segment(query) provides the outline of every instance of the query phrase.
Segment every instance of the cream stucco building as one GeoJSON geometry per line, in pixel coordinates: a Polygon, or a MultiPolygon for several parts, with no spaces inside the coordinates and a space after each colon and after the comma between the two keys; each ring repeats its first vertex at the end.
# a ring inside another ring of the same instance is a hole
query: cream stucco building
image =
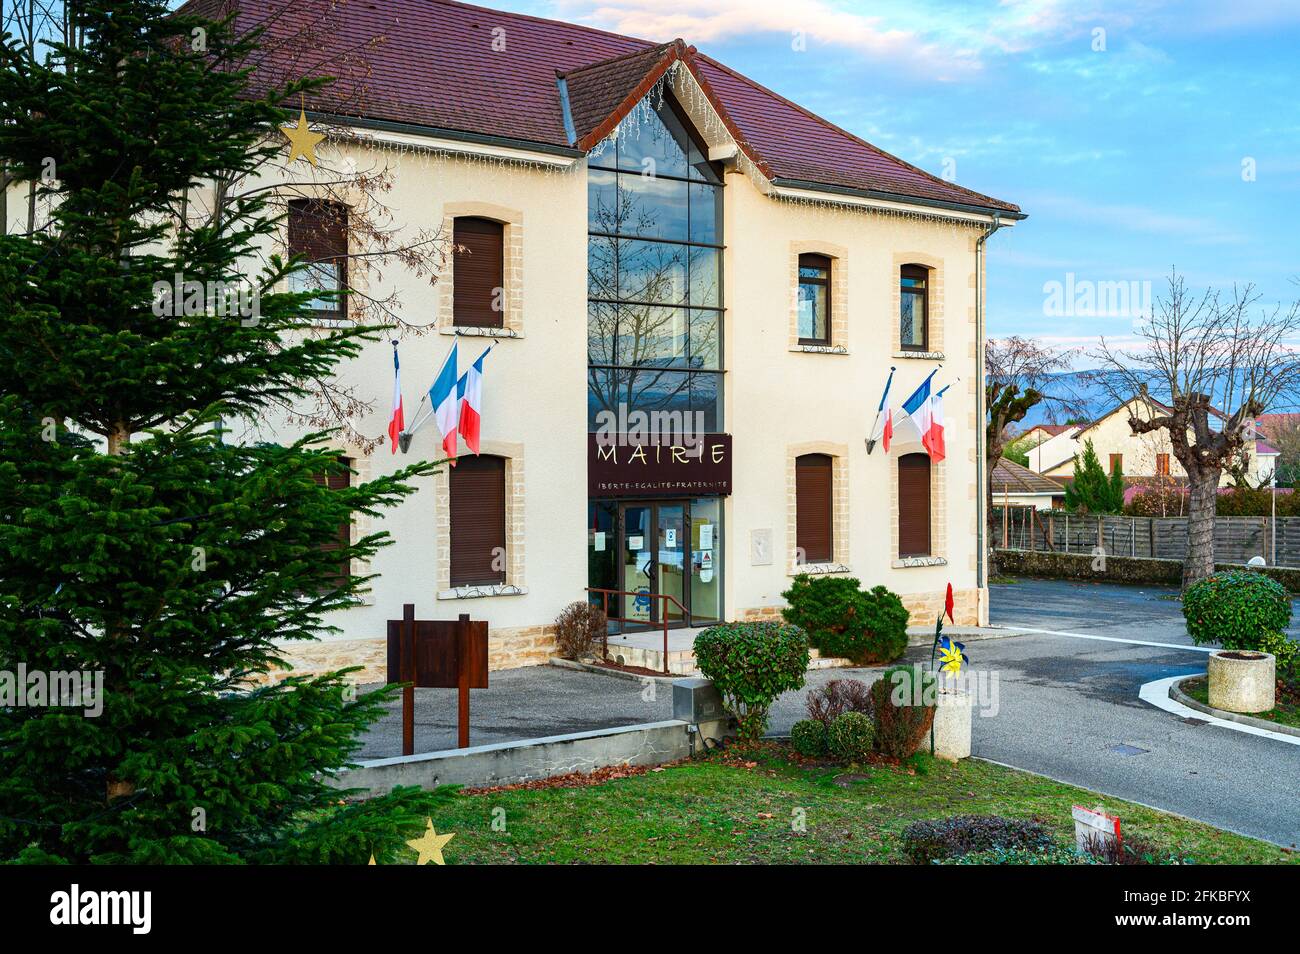
{"type": "MultiPolygon", "coordinates": [[[[436,0],[342,9],[340,26],[324,39],[368,50],[366,107],[328,89],[307,96],[306,115],[333,134],[320,148],[322,168],[295,170],[309,180],[343,166],[391,173],[384,201],[402,228],[441,231],[454,245],[434,283],[396,267],[377,274],[341,264],[366,250],[326,234],[346,210],[300,209],[268,252],[306,254],[325,288],[339,282],[379,300],[397,292],[405,320],[428,328],[399,342],[408,423],[454,341],[463,373],[486,347],[479,456],[460,444],[458,466],[423,480],[399,507],[346,529],[353,536],[384,529],[394,542],[352,573],[377,573],[364,604],[330,619],[338,634],[289,653],[301,670],[363,664],[366,678],[384,678],[386,622],[412,601],[421,617],[487,619],[493,668],[543,663],[554,650],[549,625],[570,601],[607,598],[623,628],[681,625],[773,616],[795,573],[843,574],[896,591],[921,620],[932,621],[952,583],[958,624],[987,620],[981,449],[983,271],[987,237],[1025,217],[1018,208],[918,170],[798,107],[680,41],[660,45],[576,26],[436,0]],[[902,414],[889,452],[865,446],[890,368],[894,409],[931,373],[944,394],[946,456],[932,459],[902,414]]],[[[354,422],[360,434],[382,435],[388,423],[394,353],[385,340],[341,368],[342,383],[373,408],[354,422]]],[[[439,431],[431,421],[413,433],[407,454],[341,444],[359,481],[441,453],[439,431]]],[[[250,439],[291,439],[304,429],[270,419],[250,439]]],[[[229,5],[248,26],[267,14],[272,4],[245,0],[229,5]]],[[[322,311],[322,325],[348,317],[322,311]]]]}

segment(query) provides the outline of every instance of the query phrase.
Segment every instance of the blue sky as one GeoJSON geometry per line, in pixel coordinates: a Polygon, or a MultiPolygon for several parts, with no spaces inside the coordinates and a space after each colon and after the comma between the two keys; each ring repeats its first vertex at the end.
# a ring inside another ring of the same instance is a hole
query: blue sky
{"type": "Polygon", "coordinates": [[[1076,3],[1039,0],[980,2],[785,0],[488,0],[488,5],[592,25],[654,40],[681,38],[872,143],[939,175],[949,163],[959,184],[1020,204],[1031,218],[992,240],[988,304],[991,335],[1032,335],[1064,347],[1087,345],[1100,333],[1121,341],[1132,334],[1133,316],[1077,317],[1046,314],[1045,282],[1151,281],[1157,295],[1175,264],[1192,288],[1254,282],[1266,302],[1289,302],[1300,296],[1300,228],[1300,2],[1186,0],[1076,3]],[[794,50],[794,31],[802,31],[806,50],[794,50]],[[1242,173],[1253,162],[1253,182],[1242,173]]]}

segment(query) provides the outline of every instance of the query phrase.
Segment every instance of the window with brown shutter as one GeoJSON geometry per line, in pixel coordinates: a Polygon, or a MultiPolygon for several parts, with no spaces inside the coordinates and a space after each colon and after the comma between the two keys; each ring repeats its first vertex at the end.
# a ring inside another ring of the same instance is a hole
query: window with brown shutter
{"type": "MultiPolygon", "coordinates": [[[[288,248],[290,255],[301,256],[307,261],[306,267],[292,274],[289,281],[290,291],[339,292],[346,288],[348,244],[348,208],[343,204],[310,199],[295,199],[288,202],[288,248]]],[[[343,317],[344,307],[342,299],[336,296],[314,298],[307,304],[321,317],[343,317]]]]}
{"type": "Polygon", "coordinates": [[[503,258],[504,227],[502,223],[475,217],[462,217],[454,219],[454,272],[453,321],[456,326],[499,328],[503,326],[503,258]]]}
{"type": "Polygon", "coordinates": [[[1118,471],[1122,471],[1122,454],[1109,454],[1109,471],[1112,475],[1118,471]]]}
{"type": "Polygon", "coordinates": [[[901,455],[898,464],[899,536],[899,558],[931,555],[931,462],[928,455],[921,453],[901,455]]]}
{"type": "Polygon", "coordinates": [[[1161,453],[1156,455],[1156,475],[1168,475],[1170,472],[1170,463],[1169,461],[1170,455],[1166,453],[1161,453]]]}
{"type": "Polygon", "coordinates": [[[833,458],[823,454],[810,454],[796,457],[796,545],[802,552],[803,561],[807,563],[831,562],[833,554],[832,514],[833,458]]]}
{"type": "MultiPolygon", "coordinates": [[[[313,475],[316,483],[327,487],[332,490],[342,489],[350,486],[352,460],[348,458],[340,458],[343,465],[350,469],[337,473],[313,475]]],[[[343,550],[351,544],[350,523],[346,522],[339,525],[337,533],[337,542],[322,544],[319,548],[324,552],[331,552],[343,550]]],[[[332,581],[336,585],[340,586],[346,583],[350,576],[350,561],[342,560],[332,581]]]]}
{"type": "Polygon", "coordinates": [[[506,541],[505,526],[505,462],[503,458],[483,455],[462,457],[450,471],[450,581],[453,586],[505,583],[504,557],[506,541]]]}

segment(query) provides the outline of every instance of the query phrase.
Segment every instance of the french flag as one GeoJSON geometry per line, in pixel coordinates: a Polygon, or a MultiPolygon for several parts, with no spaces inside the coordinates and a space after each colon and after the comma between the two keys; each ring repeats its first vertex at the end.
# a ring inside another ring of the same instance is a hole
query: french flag
{"type": "Polygon", "coordinates": [[[391,453],[396,453],[398,446],[398,437],[404,429],[405,425],[400,380],[400,370],[397,341],[393,341],[393,346],[395,378],[394,376],[393,409],[388,428],[391,446],[391,453]]]}
{"type": "Polygon", "coordinates": [[[475,455],[479,455],[482,396],[482,386],[485,358],[492,349],[491,345],[479,357],[458,381],[457,389],[460,399],[459,429],[467,446],[475,455]]]}
{"type": "Polygon", "coordinates": [[[867,451],[869,455],[878,441],[882,442],[885,453],[888,453],[893,432],[892,421],[892,411],[887,409],[888,396],[896,368],[892,367],[879,403],[876,416],[871,435],[867,443],[867,451]]]}
{"type": "Polygon", "coordinates": [[[933,462],[942,461],[946,455],[944,432],[943,396],[950,385],[941,390],[930,399],[930,429],[928,439],[922,441],[928,451],[933,462]]]}
{"type": "Polygon", "coordinates": [[[442,365],[428,393],[434,412],[437,425],[443,437],[442,447],[454,467],[457,453],[460,402],[458,398],[458,385],[457,374],[458,360],[457,343],[453,342],[451,348],[442,365]]]}
{"type": "Polygon", "coordinates": [[[940,417],[936,435],[931,389],[931,380],[938,369],[930,373],[918,388],[903,404],[903,410],[910,416],[920,435],[922,443],[934,461],[943,460],[942,407],[940,403],[940,417]],[[934,456],[938,447],[938,457],[934,456]]]}

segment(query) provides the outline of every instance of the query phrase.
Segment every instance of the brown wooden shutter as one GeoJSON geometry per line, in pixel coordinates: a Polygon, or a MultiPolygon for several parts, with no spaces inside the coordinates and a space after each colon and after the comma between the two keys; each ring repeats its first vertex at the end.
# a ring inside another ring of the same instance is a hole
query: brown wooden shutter
{"type": "MultiPolygon", "coordinates": [[[[332,490],[350,487],[351,474],[349,470],[341,473],[323,474],[314,475],[315,482],[332,490]]],[[[337,551],[349,546],[351,541],[350,524],[346,522],[340,525],[337,534],[337,542],[322,544],[319,548],[325,552],[337,551]]],[[[344,560],[340,562],[338,573],[335,578],[335,584],[340,585],[350,577],[350,561],[344,560]]],[[[350,468],[352,463],[350,458],[341,458],[343,464],[350,468]]]]}
{"type": "Polygon", "coordinates": [[[493,308],[495,295],[504,287],[503,268],[503,248],[504,232],[502,223],[475,217],[462,217],[454,219],[454,324],[460,326],[485,327],[503,327],[503,311],[493,308]]]}
{"type": "Polygon", "coordinates": [[[505,461],[501,458],[484,455],[461,457],[450,471],[450,562],[450,581],[453,586],[505,583],[504,562],[497,559],[505,553],[505,461]],[[494,562],[501,568],[494,569],[494,562]]]}
{"type": "Polygon", "coordinates": [[[796,544],[803,552],[803,559],[809,563],[830,562],[833,555],[832,522],[833,518],[832,487],[833,462],[831,456],[820,454],[802,455],[796,459],[796,544]]]}
{"type": "Polygon", "coordinates": [[[914,453],[900,456],[898,464],[899,532],[899,557],[928,556],[931,552],[931,462],[927,454],[914,453]]]}

